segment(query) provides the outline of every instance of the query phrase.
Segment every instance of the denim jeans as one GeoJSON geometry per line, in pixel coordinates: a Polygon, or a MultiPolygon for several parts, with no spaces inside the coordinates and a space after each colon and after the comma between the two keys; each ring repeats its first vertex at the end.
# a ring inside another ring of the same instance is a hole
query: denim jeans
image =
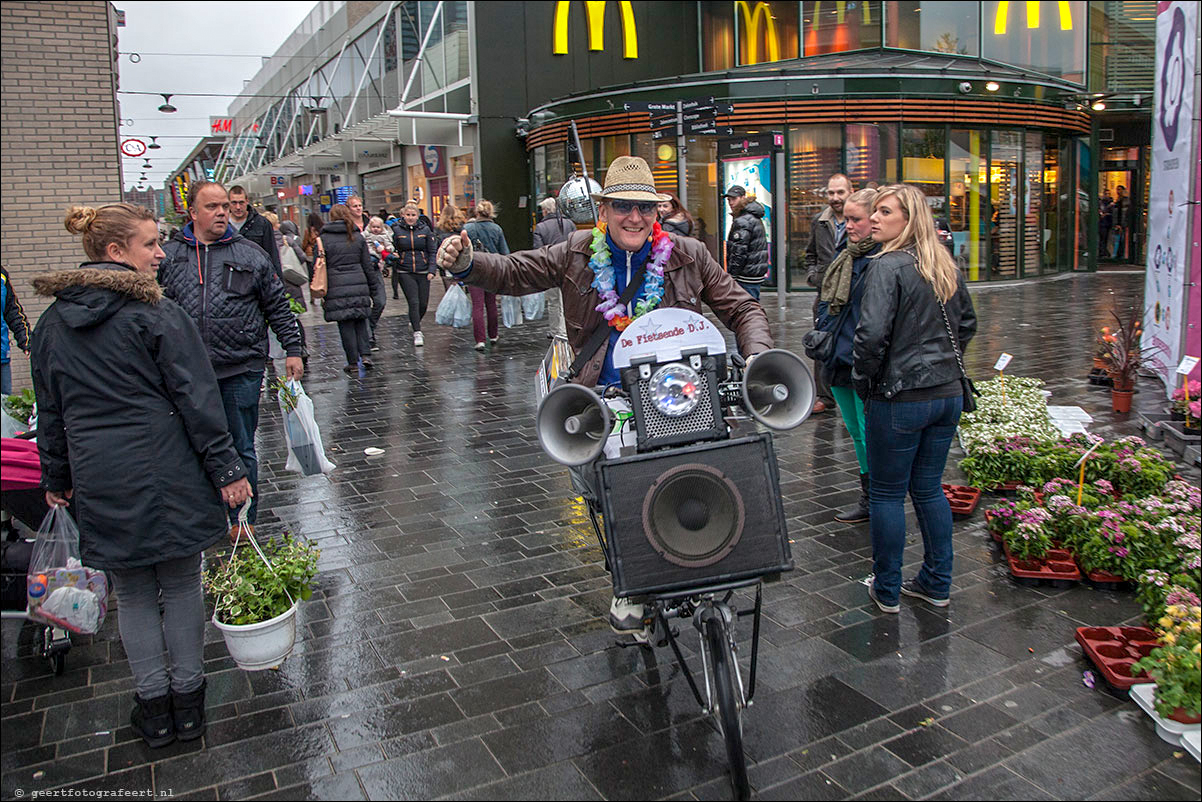
{"type": "Polygon", "coordinates": [[[866,440],[870,477],[870,520],[876,595],[885,604],[896,604],[898,600],[906,532],[905,495],[909,491],[923,539],[923,564],[917,576],[919,584],[935,598],[947,598],[950,592],[953,561],[952,515],[941,485],[946,459],[962,410],[962,396],[914,402],[892,402],[872,400],[865,404],[866,440]]]}
{"type": "Polygon", "coordinates": [[[762,285],[757,283],[750,283],[736,282],[755,299],[760,301],[760,294],[762,285]]]}
{"type": "Polygon", "coordinates": [[[128,658],[137,694],[144,699],[161,697],[172,689],[179,693],[189,693],[198,689],[204,680],[203,655],[206,614],[201,581],[201,557],[199,553],[138,568],[109,569],[121,608],[118,623],[123,648],[128,658]],[[160,613],[160,588],[162,608],[160,613]]]}
{"type": "MultiPolygon", "coordinates": [[[[218,380],[226,417],[235,448],[246,468],[249,481],[255,494],[249,509],[249,522],[254,524],[257,512],[257,462],[254,440],[258,421],[260,392],[264,371],[260,369],[239,374],[218,380]]],[[[231,524],[236,522],[238,510],[232,509],[228,511],[231,524]]]]}
{"type": "Polygon", "coordinates": [[[10,395],[12,391],[11,386],[11,362],[5,361],[0,364],[0,394],[6,395],[10,395]]]}

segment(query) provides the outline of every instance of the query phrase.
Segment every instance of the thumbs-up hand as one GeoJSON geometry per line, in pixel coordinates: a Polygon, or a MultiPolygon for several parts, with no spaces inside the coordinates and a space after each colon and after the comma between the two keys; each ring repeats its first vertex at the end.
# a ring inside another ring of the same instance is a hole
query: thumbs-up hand
{"type": "Polygon", "coordinates": [[[466,271],[471,266],[473,255],[473,248],[467,232],[463,230],[458,237],[452,236],[445,239],[439,248],[437,255],[437,263],[439,267],[453,274],[466,271]]]}

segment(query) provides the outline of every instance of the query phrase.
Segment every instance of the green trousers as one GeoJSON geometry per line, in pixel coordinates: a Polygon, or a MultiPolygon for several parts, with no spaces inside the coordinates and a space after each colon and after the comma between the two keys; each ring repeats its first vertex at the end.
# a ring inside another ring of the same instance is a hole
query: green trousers
{"type": "Polygon", "coordinates": [[[868,465],[864,434],[865,430],[865,417],[863,403],[855,390],[849,387],[838,387],[832,386],[831,391],[853,443],[861,475],[868,472],[868,465]]]}

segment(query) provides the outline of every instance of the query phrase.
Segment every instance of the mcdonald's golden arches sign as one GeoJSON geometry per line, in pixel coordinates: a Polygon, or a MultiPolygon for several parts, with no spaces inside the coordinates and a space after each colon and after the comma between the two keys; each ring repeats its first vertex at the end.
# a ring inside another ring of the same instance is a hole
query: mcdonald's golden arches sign
{"type": "MultiPolygon", "coordinates": [[[[585,0],[584,4],[586,19],[589,51],[604,51],[604,24],[607,4],[607,0],[585,0]]],[[[638,59],[637,31],[631,1],[621,0],[617,4],[623,37],[623,56],[627,59],[638,59]]],[[[562,55],[569,53],[568,32],[570,11],[573,3],[568,0],[560,0],[556,4],[554,15],[553,34],[553,54],[562,55]]]]}

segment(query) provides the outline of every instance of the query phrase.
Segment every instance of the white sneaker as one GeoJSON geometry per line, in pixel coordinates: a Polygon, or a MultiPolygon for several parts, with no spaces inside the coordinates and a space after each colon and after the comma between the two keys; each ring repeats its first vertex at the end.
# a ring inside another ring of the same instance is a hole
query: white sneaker
{"type": "Polygon", "coordinates": [[[486,346],[484,342],[477,342],[474,347],[478,351],[484,351],[486,346]]]}
{"type": "Polygon", "coordinates": [[[422,331],[414,332],[413,339],[415,347],[419,347],[424,346],[424,337],[422,331]]]}
{"type": "Polygon", "coordinates": [[[634,632],[639,632],[643,630],[644,605],[635,603],[625,598],[613,597],[609,615],[609,622],[612,629],[616,632],[624,634],[634,632]]]}

